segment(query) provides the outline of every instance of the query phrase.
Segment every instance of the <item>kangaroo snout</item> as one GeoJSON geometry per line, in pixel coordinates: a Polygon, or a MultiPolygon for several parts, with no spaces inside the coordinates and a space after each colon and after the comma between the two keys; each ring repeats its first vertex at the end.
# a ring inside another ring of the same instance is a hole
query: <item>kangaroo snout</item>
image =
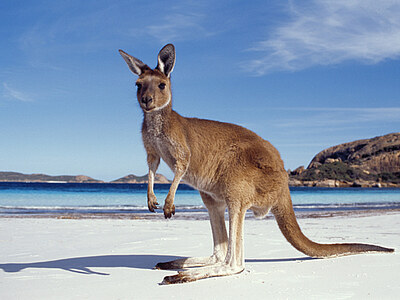
{"type": "Polygon", "coordinates": [[[145,96],[141,98],[141,102],[147,106],[153,101],[152,97],[146,96],[145,96]]]}

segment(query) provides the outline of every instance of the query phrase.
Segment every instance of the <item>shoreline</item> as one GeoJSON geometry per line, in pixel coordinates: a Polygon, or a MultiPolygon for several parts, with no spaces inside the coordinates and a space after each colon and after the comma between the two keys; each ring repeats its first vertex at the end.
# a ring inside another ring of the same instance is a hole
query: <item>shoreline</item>
{"type": "MultiPolygon", "coordinates": [[[[330,189],[341,188],[360,189],[400,189],[400,185],[392,182],[373,182],[357,180],[353,182],[346,182],[338,180],[328,179],[315,181],[303,181],[293,178],[289,178],[289,187],[292,188],[300,187],[309,188],[325,188],[330,189]]],[[[147,181],[141,182],[114,182],[98,181],[94,182],[88,181],[89,182],[73,181],[4,181],[0,180],[0,184],[69,184],[77,184],[100,185],[146,185],[149,183],[147,181]]],[[[188,189],[197,190],[182,181],[179,186],[183,186],[183,189],[188,189]]],[[[172,182],[154,182],[154,184],[165,186],[170,186],[172,182]]]]}
{"type": "MultiPolygon", "coordinates": [[[[163,213],[162,211],[155,213],[77,213],[57,213],[35,214],[0,214],[0,219],[108,219],[131,220],[165,220],[163,213]]],[[[316,219],[340,217],[360,217],[377,216],[391,214],[396,214],[400,213],[400,209],[362,209],[358,210],[341,210],[337,211],[333,210],[329,211],[296,211],[295,214],[297,219],[316,219]]],[[[171,220],[209,220],[208,212],[177,212],[171,220]]],[[[256,219],[249,210],[246,214],[246,220],[256,219]]],[[[262,220],[274,219],[273,213],[269,213],[267,216],[261,219],[262,220]]],[[[225,218],[227,221],[227,213],[225,213],[225,218]]]]}

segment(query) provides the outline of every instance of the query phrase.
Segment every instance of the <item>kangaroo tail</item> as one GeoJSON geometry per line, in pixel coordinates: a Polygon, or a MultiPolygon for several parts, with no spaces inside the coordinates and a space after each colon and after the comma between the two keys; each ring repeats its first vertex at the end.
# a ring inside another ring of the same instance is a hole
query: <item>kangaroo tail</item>
{"type": "Polygon", "coordinates": [[[276,205],[271,209],[277,221],[279,228],[289,243],[298,250],[309,256],[314,257],[324,258],[328,257],[349,255],[353,254],[371,252],[394,252],[394,249],[386,248],[374,245],[354,243],[332,244],[322,244],[316,243],[308,239],[302,232],[298,224],[295,216],[289,191],[288,190],[284,202],[276,205]]]}

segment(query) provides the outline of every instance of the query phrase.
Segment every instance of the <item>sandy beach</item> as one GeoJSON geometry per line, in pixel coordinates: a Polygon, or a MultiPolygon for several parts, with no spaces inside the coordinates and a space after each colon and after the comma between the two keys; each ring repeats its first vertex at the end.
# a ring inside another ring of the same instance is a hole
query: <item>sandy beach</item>
{"type": "Polygon", "coordinates": [[[324,243],[345,242],[372,243],[397,249],[394,254],[367,254],[328,259],[312,259],[295,250],[284,238],[273,218],[261,220],[250,219],[245,222],[245,248],[246,270],[235,276],[206,279],[191,283],[167,286],[159,285],[165,275],[174,275],[176,271],[164,271],[152,269],[157,262],[170,260],[179,257],[211,255],[212,243],[209,222],[205,220],[174,219],[170,220],[154,219],[124,219],[100,218],[95,219],[36,218],[0,218],[0,299],[7,299],[205,299],[352,299],[398,299],[400,292],[399,280],[400,276],[400,213],[395,211],[378,214],[362,214],[346,216],[301,218],[299,222],[305,234],[313,240],[324,243]]]}

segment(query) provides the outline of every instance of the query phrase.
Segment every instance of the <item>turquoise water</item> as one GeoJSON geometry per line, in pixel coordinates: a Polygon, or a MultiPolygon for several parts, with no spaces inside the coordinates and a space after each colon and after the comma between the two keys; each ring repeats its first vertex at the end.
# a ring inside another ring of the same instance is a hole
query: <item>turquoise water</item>
{"type": "MultiPolygon", "coordinates": [[[[136,213],[142,213],[147,212],[146,185],[136,184],[92,184],[38,183],[0,183],[0,214],[46,213],[59,212],[102,213],[119,213],[123,212],[136,213]]],[[[291,194],[295,210],[343,210],[400,208],[400,189],[331,188],[292,187],[291,194]]],[[[178,211],[205,211],[204,206],[198,192],[184,185],[180,185],[174,201],[178,211]]],[[[161,205],[168,193],[169,185],[157,184],[154,190],[161,205]]]]}

